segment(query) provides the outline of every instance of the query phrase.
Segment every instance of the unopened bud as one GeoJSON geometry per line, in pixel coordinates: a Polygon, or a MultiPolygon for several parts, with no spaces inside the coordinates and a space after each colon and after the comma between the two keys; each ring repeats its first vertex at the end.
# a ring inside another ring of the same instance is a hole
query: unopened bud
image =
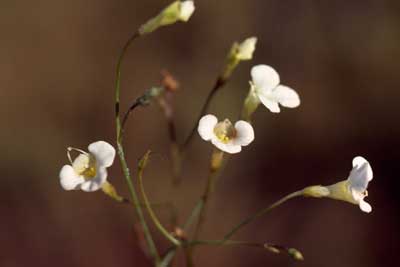
{"type": "Polygon", "coordinates": [[[290,256],[294,259],[296,260],[303,261],[304,259],[304,258],[301,252],[294,248],[289,248],[287,251],[290,256]]]}
{"type": "Polygon", "coordinates": [[[187,0],[185,1],[176,1],[169,5],[163,10],[155,17],[151,19],[140,27],[139,32],[141,34],[145,34],[150,33],[162,26],[169,25],[178,22],[176,21],[181,21],[185,22],[189,20],[195,9],[194,2],[191,0],[187,0]]]}

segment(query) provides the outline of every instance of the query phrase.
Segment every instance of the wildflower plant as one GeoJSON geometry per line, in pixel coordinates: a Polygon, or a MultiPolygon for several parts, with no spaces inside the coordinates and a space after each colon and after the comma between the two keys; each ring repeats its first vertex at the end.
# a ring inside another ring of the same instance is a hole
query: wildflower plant
{"type": "Polygon", "coordinates": [[[372,169],[368,161],[360,156],[353,158],[353,167],[347,179],[329,186],[315,185],[291,193],[243,220],[226,232],[225,236],[211,240],[201,240],[201,231],[207,216],[206,208],[210,197],[214,191],[216,180],[221,173],[227,154],[234,156],[241,151],[243,147],[250,145],[255,137],[256,126],[251,117],[261,103],[271,112],[280,113],[280,107],[295,108],[300,105],[300,97],[295,90],[280,84],[280,77],[272,67],[264,64],[254,66],[251,70],[250,90],[243,102],[242,116],[234,123],[227,119],[220,121],[213,114],[207,114],[208,108],[216,93],[226,84],[241,61],[252,60],[256,48],[257,38],[251,37],[233,44],[227,55],[225,64],[206,100],[187,138],[181,142],[177,141],[173,104],[174,93],[179,89],[179,82],[169,73],[164,70],[161,84],[146,90],[123,113],[120,106],[121,90],[122,62],[126,52],[134,41],[143,35],[152,33],[163,26],[171,25],[179,21],[187,22],[195,10],[194,1],[187,0],[174,2],[161,11],[158,15],[144,23],[128,40],[122,49],[116,65],[115,98],[115,120],[116,138],[114,146],[104,141],[98,141],[88,145],[88,152],[72,147],[67,148],[67,155],[70,163],[62,167],[59,174],[60,184],[64,190],[81,190],[87,192],[93,192],[101,189],[107,195],[115,200],[132,206],[136,213],[147,245],[148,253],[155,267],[169,266],[179,250],[184,251],[187,266],[194,266],[193,257],[196,248],[203,245],[216,246],[247,246],[261,249],[275,253],[284,253],[296,260],[303,260],[303,255],[297,248],[267,242],[261,243],[231,239],[243,227],[289,200],[298,197],[330,198],[358,205],[362,211],[368,213],[372,211],[371,205],[363,200],[367,195],[368,184],[373,178],[372,169]],[[165,115],[171,144],[171,157],[173,173],[177,178],[181,175],[180,168],[184,161],[187,149],[197,132],[203,140],[212,143],[214,148],[210,157],[208,176],[203,193],[186,221],[183,225],[174,225],[174,229],[169,229],[161,223],[154,209],[154,205],[146,194],[143,178],[144,172],[151,155],[149,150],[138,163],[136,175],[134,177],[128,165],[124,149],[124,130],[130,115],[139,107],[144,107],[157,103],[165,115]],[[116,189],[107,179],[108,175],[107,168],[113,164],[117,153],[130,195],[129,199],[119,195],[116,189]],[[156,230],[170,242],[170,247],[164,251],[160,251],[160,246],[156,244],[148,223],[154,224],[156,230]],[[149,216],[149,220],[145,220],[145,211],[149,216]],[[73,152],[78,154],[73,160],[72,156],[73,152]],[[193,225],[193,232],[189,231],[193,225]]]}

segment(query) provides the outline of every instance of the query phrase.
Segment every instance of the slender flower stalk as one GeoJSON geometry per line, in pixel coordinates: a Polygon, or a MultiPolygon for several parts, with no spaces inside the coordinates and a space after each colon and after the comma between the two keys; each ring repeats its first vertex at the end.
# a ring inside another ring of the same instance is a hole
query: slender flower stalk
{"type": "MultiPolygon", "coordinates": [[[[220,150],[215,149],[211,157],[210,168],[210,172],[208,177],[206,186],[203,194],[197,205],[195,207],[188,221],[187,225],[198,216],[198,220],[194,232],[194,239],[198,239],[200,232],[205,221],[206,215],[206,206],[211,194],[213,193],[216,179],[218,175],[223,162],[223,158],[224,152],[220,150]]],[[[185,251],[186,258],[188,267],[193,266],[193,259],[194,247],[188,247],[185,251]]]]}
{"type": "Polygon", "coordinates": [[[232,237],[235,233],[245,226],[277,207],[289,200],[293,198],[298,197],[303,195],[303,191],[296,191],[282,198],[266,208],[262,209],[253,215],[247,218],[241,222],[237,225],[225,235],[223,240],[227,240],[232,237]]]}
{"type": "Polygon", "coordinates": [[[150,151],[148,151],[142,158],[139,163],[138,168],[138,179],[140,191],[142,195],[144,202],[146,208],[157,229],[172,243],[177,246],[181,245],[180,244],[180,241],[173,237],[165,228],[160,222],[152,208],[144,189],[143,178],[143,173],[148,161],[150,153],[150,151]]]}
{"type": "Polygon", "coordinates": [[[125,179],[127,183],[130,194],[137,214],[140,222],[142,226],[146,241],[149,247],[149,251],[151,256],[154,260],[157,267],[159,265],[160,257],[149,229],[146,222],[144,218],[143,212],[140,205],[138,196],[137,195],[131,178],[130,171],[127,164],[125,157],[124,149],[122,143],[122,133],[120,113],[120,98],[121,76],[121,69],[123,60],[126,53],[131,44],[141,35],[137,32],[130,37],[124,46],[122,50],[118,59],[116,70],[115,97],[115,111],[116,133],[117,150],[120,160],[125,179]]]}
{"type": "Polygon", "coordinates": [[[298,250],[297,249],[280,245],[268,243],[261,243],[244,241],[226,240],[195,240],[188,243],[189,246],[206,245],[227,246],[248,247],[252,247],[264,249],[269,251],[273,253],[286,253],[294,259],[297,260],[304,260],[302,253],[298,250]]]}
{"type": "Polygon", "coordinates": [[[215,185],[215,181],[217,177],[218,173],[219,170],[222,165],[223,158],[224,152],[223,152],[219,150],[214,150],[214,151],[211,158],[210,167],[210,171],[205,189],[200,201],[201,204],[199,205],[198,218],[199,216],[198,222],[195,228],[194,239],[196,239],[199,235],[203,225],[205,221],[206,211],[206,206],[211,194],[213,193],[215,185]]]}
{"type": "MultiPolygon", "coordinates": [[[[287,254],[294,259],[300,261],[304,260],[302,253],[298,249],[281,245],[269,243],[264,243],[244,241],[230,240],[194,240],[181,244],[185,248],[189,247],[202,246],[208,246],[243,247],[260,248],[276,254],[283,253],[287,254]]],[[[177,247],[170,247],[165,254],[164,258],[166,263],[168,263],[169,257],[173,256],[176,252],[177,247]]],[[[161,266],[167,266],[166,264],[161,266]]]]}

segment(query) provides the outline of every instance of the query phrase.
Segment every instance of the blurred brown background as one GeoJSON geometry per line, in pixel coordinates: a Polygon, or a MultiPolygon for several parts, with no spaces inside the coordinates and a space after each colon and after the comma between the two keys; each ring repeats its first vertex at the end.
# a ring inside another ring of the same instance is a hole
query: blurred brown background
{"type": "MultiPolygon", "coordinates": [[[[311,184],[329,184],[348,177],[353,156],[362,155],[370,161],[375,175],[367,200],[374,207],[371,214],[363,214],[357,206],[331,200],[299,199],[290,202],[242,230],[235,239],[283,244],[303,251],[306,261],[298,263],[283,255],[275,255],[258,249],[202,247],[196,255],[197,266],[389,266],[399,250],[398,188],[399,140],[399,113],[400,5],[398,0],[328,1],[251,0],[204,0],[196,2],[197,9],[189,23],[165,28],[138,41],[129,52],[123,67],[123,108],[146,89],[159,83],[159,70],[166,68],[179,78],[182,86],[176,97],[176,122],[180,141],[186,136],[204,100],[224,62],[225,55],[233,42],[253,35],[259,38],[254,60],[240,65],[229,84],[215,98],[211,111],[220,117],[235,118],[247,92],[251,65],[265,63],[274,66],[281,75],[282,82],[299,91],[303,104],[297,109],[285,109],[277,116],[260,107],[255,117],[256,141],[230,161],[212,199],[204,238],[217,239],[240,220],[288,193],[311,184]]],[[[65,192],[59,186],[58,173],[62,165],[67,163],[66,146],[85,148],[91,141],[104,140],[114,143],[113,98],[116,59],[123,44],[139,25],[158,12],[168,1],[99,0],[39,1],[2,0],[0,4],[0,150],[1,185],[0,194],[0,266],[152,266],[140,250],[133,226],[133,210],[109,199],[101,193],[65,192]]],[[[148,193],[154,202],[173,201],[179,209],[179,223],[183,222],[203,190],[211,146],[197,138],[189,152],[183,182],[179,188],[171,187],[168,157],[168,139],[164,117],[156,105],[136,112],[129,122],[126,139],[128,161],[132,168],[147,149],[155,151],[145,182],[148,193]]],[[[127,190],[117,161],[110,171],[110,180],[127,196],[127,190]]],[[[158,214],[168,223],[168,211],[158,210],[158,214]]],[[[164,250],[169,244],[159,235],[158,243],[164,250]]]]}

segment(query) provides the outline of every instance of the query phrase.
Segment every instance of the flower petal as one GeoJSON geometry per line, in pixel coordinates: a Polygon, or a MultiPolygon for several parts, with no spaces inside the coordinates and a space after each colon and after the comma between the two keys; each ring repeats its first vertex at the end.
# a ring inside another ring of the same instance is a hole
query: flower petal
{"type": "Polygon", "coordinates": [[[220,150],[225,152],[231,154],[239,153],[241,150],[241,146],[233,143],[233,142],[228,143],[226,144],[222,142],[217,138],[216,137],[211,139],[212,144],[216,146],[220,150]]]}
{"type": "Polygon", "coordinates": [[[89,145],[88,148],[89,152],[96,158],[96,161],[100,168],[101,167],[110,167],[113,163],[115,156],[116,151],[115,150],[113,146],[108,143],[104,141],[98,141],[89,145]]]}
{"type": "Polygon", "coordinates": [[[273,90],[276,86],[278,86],[280,82],[280,78],[278,73],[271,67],[267,65],[255,65],[251,70],[252,81],[257,89],[262,90],[269,91],[273,90]]]}
{"type": "Polygon", "coordinates": [[[61,170],[59,175],[60,181],[60,183],[64,190],[75,190],[79,189],[81,184],[84,182],[84,178],[78,175],[74,170],[72,166],[68,165],[64,165],[61,170]]]}
{"type": "Polygon", "coordinates": [[[271,93],[264,93],[266,94],[260,93],[262,94],[258,94],[260,100],[266,108],[268,108],[271,112],[275,113],[279,113],[280,111],[280,109],[277,101],[271,97],[271,93]]]}
{"type": "Polygon", "coordinates": [[[193,13],[195,9],[194,2],[191,0],[188,0],[181,2],[180,10],[180,14],[179,16],[180,20],[184,21],[184,22],[188,21],[191,16],[193,13]]]}
{"type": "Polygon", "coordinates": [[[372,169],[369,164],[367,160],[366,160],[362,157],[358,156],[353,159],[353,167],[350,173],[348,178],[350,185],[351,188],[360,192],[364,192],[366,190],[368,186],[368,182],[372,180],[373,176],[372,169]]]}
{"type": "Polygon", "coordinates": [[[202,117],[199,122],[198,128],[198,132],[202,139],[203,139],[206,141],[207,141],[211,140],[214,135],[214,128],[217,123],[218,123],[218,119],[213,115],[209,114],[202,117]]]}
{"type": "Polygon", "coordinates": [[[235,123],[236,135],[236,136],[234,140],[234,143],[241,146],[246,146],[250,144],[254,139],[254,132],[253,128],[250,123],[249,123],[245,121],[241,120],[235,123]]]}
{"type": "Polygon", "coordinates": [[[352,162],[354,168],[355,167],[359,168],[363,167],[364,168],[363,170],[367,173],[365,173],[369,182],[370,181],[373,179],[373,172],[371,167],[369,163],[366,159],[361,156],[358,156],[354,158],[352,162]],[[364,165],[365,163],[365,167],[364,165]]]}
{"type": "Polygon", "coordinates": [[[107,179],[107,169],[105,168],[100,168],[96,170],[96,176],[93,178],[89,180],[88,180],[81,184],[81,188],[82,190],[87,192],[91,192],[99,190],[106,181],[107,179]]]}
{"type": "Polygon", "coordinates": [[[274,98],[283,106],[285,107],[292,108],[298,107],[300,104],[300,100],[299,96],[296,92],[296,91],[286,86],[280,85],[278,85],[273,91],[274,98]]]}
{"type": "Polygon", "coordinates": [[[257,41],[257,38],[255,37],[250,37],[245,40],[239,45],[238,50],[237,58],[241,60],[248,60],[252,59],[255,49],[257,41]]]}
{"type": "Polygon", "coordinates": [[[362,199],[359,203],[359,205],[360,209],[364,212],[369,213],[373,210],[372,209],[371,205],[363,200],[362,199]]]}

